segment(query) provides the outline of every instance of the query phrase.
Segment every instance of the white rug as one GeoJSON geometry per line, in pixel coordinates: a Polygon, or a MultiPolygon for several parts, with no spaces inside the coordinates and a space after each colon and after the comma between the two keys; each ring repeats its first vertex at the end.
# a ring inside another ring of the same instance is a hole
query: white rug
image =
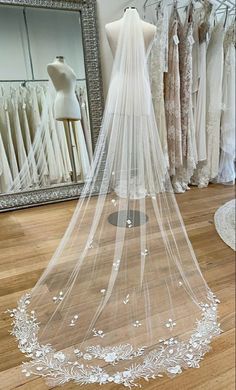
{"type": "Polygon", "coordinates": [[[235,199],[234,199],[221,206],[216,212],[214,218],[215,226],[218,233],[223,241],[235,251],[236,249],[236,226],[235,222],[236,208],[236,203],[235,199]]]}

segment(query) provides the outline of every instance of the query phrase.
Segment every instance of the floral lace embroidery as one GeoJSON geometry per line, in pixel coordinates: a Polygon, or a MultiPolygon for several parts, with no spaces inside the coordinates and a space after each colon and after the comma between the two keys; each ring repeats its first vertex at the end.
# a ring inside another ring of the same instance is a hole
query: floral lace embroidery
{"type": "Polygon", "coordinates": [[[167,47],[168,45],[167,39],[168,35],[168,31],[165,31],[168,29],[167,16],[168,12],[164,9],[161,9],[158,16],[158,19],[156,23],[156,35],[155,39],[153,43],[152,50],[150,54],[150,77],[152,93],[153,104],[157,125],[163,153],[168,167],[169,163],[168,152],[167,138],[166,119],[165,113],[164,90],[164,71],[167,71],[166,67],[168,59],[167,55],[168,53],[167,47]]]}
{"type": "Polygon", "coordinates": [[[173,13],[170,19],[169,40],[168,73],[165,73],[164,81],[165,97],[166,118],[167,130],[167,137],[169,160],[169,172],[171,176],[176,174],[176,168],[183,166],[182,165],[182,142],[181,125],[181,121],[180,94],[180,85],[179,62],[179,50],[178,45],[174,43],[173,37],[177,35],[178,26],[178,22],[173,13]]]}
{"type": "MultiPolygon", "coordinates": [[[[143,355],[145,348],[145,346],[141,348],[137,349],[137,352],[130,344],[126,344],[124,345],[120,345],[113,347],[101,347],[100,345],[89,347],[85,350],[91,354],[91,357],[101,359],[108,363],[110,363],[113,365],[119,361],[120,360],[130,360],[135,357],[137,357],[143,355]]],[[[82,356],[85,358],[85,355],[82,356]]]]}
{"type": "Polygon", "coordinates": [[[179,59],[180,81],[180,94],[181,120],[182,142],[182,151],[183,165],[179,168],[176,171],[174,182],[180,182],[184,190],[188,184],[196,166],[197,156],[194,125],[192,101],[193,66],[192,61],[192,47],[194,42],[193,35],[193,23],[188,21],[189,18],[192,14],[193,9],[190,5],[186,18],[186,23],[183,25],[178,17],[179,22],[178,27],[178,35],[180,40],[179,47],[179,59]]]}
{"type": "Polygon", "coordinates": [[[71,362],[63,351],[55,351],[51,345],[40,345],[38,339],[39,324],[34,311],[27,313],[27,307],[30,302],[30,294],[25,294],[18,303],[18,309],[8,310],[13,320],[13,327],[12,334],[17,338],[19,349],[28,356],[32,360],[23,364],[23,371],[27,377],[32,374],[39,375],[47,378],[49,384],[60,385],[72,381],[81,384],[97,383],[102,384],[112,382],[123,385],[130,388],[137,385],[136,381],[141,378],[145,378],[146,380],[160,376],[165,373],[171,376],[181,373],[183,368],[194,367],[199,367],[199,362],[207,351],[209,351],[209,345],[213,337],[220,334],[220,324],[217,323],[217,305],[219,302],[209,290],[208,299],[209,303],[201,303],[202,312],[202,316],[201,320],[197,321],[195,330],[188,341],[181,341],[176,338],[172,338],[165,340],[159,340],[160,347],[148,353],[144,357],[145,346],[136,350],[129,344],[103,348],[99,345],[88,347],[84,353],[77,349],[74,350],[75,358],[82,357],[86,362],[95,357],[113,365],[119,360],[130,360],[135,357],[139,356],[143,356],[142,363],[136,364],[134,363],[123,372],[118,372],[111,376],[103,368],[96,366],[81,364],[76,360],[71,362]]]}

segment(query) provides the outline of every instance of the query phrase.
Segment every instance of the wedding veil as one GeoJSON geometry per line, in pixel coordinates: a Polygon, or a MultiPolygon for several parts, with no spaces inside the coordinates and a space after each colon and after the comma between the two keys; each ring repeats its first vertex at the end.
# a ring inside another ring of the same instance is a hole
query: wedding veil
{"type": "Polygon", "coordinates": [[[217,317],[217,300],[208,287],[203,277],[187,234],[173,193],[158,135],[152,103],[143,33],[143,23],[135,9],[127,9],[121,21],[121,27],[108,96],[100,133],[90,174],[66,232],[48,266],[31,292],[21,298],[17,308],[10,312],[13,319],[13,333],[18,340],[20,350],[30,357],[30,361],[24,364],[23,371],[27,376],[32,374],[41,375],[54,385],[74,381],[80,384],[115,382],[132,388],[140,377],[148,379],[166,373],[171,376],[180,373],[183,368],[196,367],[209,347],[212,337],[220,333],[217,317]],[[97,188],[100,195],[91,196],[97,188]]]}

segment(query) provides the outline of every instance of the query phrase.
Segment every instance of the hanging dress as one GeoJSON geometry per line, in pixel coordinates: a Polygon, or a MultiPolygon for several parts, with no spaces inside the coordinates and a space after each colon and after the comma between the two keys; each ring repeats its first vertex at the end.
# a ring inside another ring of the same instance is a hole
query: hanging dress
{"type": "Polygon", "coordinates": [[[199,39],[199,26],[201,17],[202,9],[198,8],[194,10],[193,15],[193,35],[192,56],[192,99],[194,118],[194,122],[195,120],[195,115],[197,102],[197,98],[199,86],[200,76],[200,71],[201,63],[199,49],[200,44],[199,39]]]}
{"type": "Polygon", "coordinates": [[[70,158],[65,131],[64,125],[63,122],[55,120],[54,111],[54,96],[52,92],[51,91],[51,87],[49,87],[48,94],[48,99],[49,115],[51,128],[55,126],[55,129],[52,130],[56,132],[60,148],[64,173],[63,175],[64,177],[64,181],[66,182],[70,182],[71,180],[71,176],[72,168],[70,158]]]}
{"type": "Polygon", "coordinates": [[[45,153],[43,142],[43,137],[41,125],[41,121],[38,104],[37,95],[34,87],[29,87],[28,90],[26,105],[26,110],[30,129],[31,137],[33,144],[33,149],[35,157],[37,164],[37,168],[39,179],[40,186],[44,186],[50,184],[48,179],[49,173],[45,153]]]}
{"type": "Polygon", "coordinates": [[[200,173],[202,168],[206,163],[207,157],[207,144],[206,121],[206,95],[207,77],[206,72],[207,66],[206,61],[208,42],[210,23],[210,15],[212,11],[212,4],[208,3],[204,3],[204,6],[202,12],[199,16],[199,20],[197,24],[198,29],[199,43],[199,57],[200,61],[199,72],[199,84],[196,96],[194,111],[194,118],[196,138],[196,142],[198,159],[198,163],[191,180],[191,185],[197,185],[200,187],[204,186],[204,179],[202,184],[200,173]]]}
{"type": "Polygon", "coordinates": [[[59,138],[59,136],[57,132],[56,123],[53,110],[53,101],[51,98],[49,101],[48,111],[49,115],[49,126],[52,143],[57,166],[58,166],[58,170],[60,173],[60,179],[62,182],[66,182],[70,181],[70,173],[66,168],[64,164],[63,154],[60,143],[59,138]]]}
{"type": "Polygon", "coordinates": [[[0,193],[8,193],[10,188],[11,188],[13,180],[7,157],[2,139],[1,132],[0,133],[0,193]]]}
{"type": "Polygon", "coordinates": [[[214,27],[212,29],[210,40],[207,50],[206,65],[206,130],[207,152],[207,160],[200,164],[194,174],[194,181],[200,188],[207,187],[210,181],[213,181],[217,178],[219,170],[220,138],[220,124],[222,105],[222,90],[223,74],[224,54],[223,49],[224,33],[223,18],[216,22],[214,27]]]}
{"type": "Polygon", "coordinates": [[[223,86],[223,97],[222,99],[223,103],[222,107],[221,126],[220,153],[219,173],[218,178],[218,182],[225,184],[234,184],[235,180],[235,22],[233,22],[226,32],[224,42],[224,63],[223,86]]]}
{"type": "Polygon", "coordinates": [[[35,159],[35,155],[34,151],[32,147],[32,143],[30,131],[27,114],[25,99],[25,91],[22,91],[22,96],[20,97],[19,108],[19,113],[21,121],[21,127],[24,139],[25,139],[26,150],[29,168],[31,176],[32,181],[32,185],[37,186],[38,186],[39,182],[36,160],[35,159]]]}
{"type": "MultiPolygon", "coordinates": [[[[32,184],[32,179],[29,167],[26,150],[23,138],[22,131],[19,114],[19,108],[18,97],[16,91],[13,91],[11,99],[12,120],[13,130],[13,134],[14,134],[13,138],[15,141],[15,147],[17,158],[19,168],[19,172],[23,172],[21,179],[21,188],[26,189],[30,188],[32,184]]],[[[18,184],[18,179],[17,182],[18,184]]]]}
{"type": "MultiPolygon", "coordinates": [[[[62,175],[60,171],[60,166],[58,166],[55,155],[51,136],[50,131],[50,120],[49,111],[48,109],[46,119],[44,125],[42,129],[42,141],[48,168],[48,176],[49,184],[60,183],[62,175]]],[[[32,88],[32,92],[35,97],[35,101],[37,101],[42,113],[42,109],[46,104],[46,99],[44,91],[42,87],[38,87],[38,89],[32,88]]]]}
{"type": "Polygon", "coordinates": [[[150,55],[150,74],[152,93],[153,103],[157,125],[160,139],[162,145],[162,149],[165,157],[167,166],[169,166],[168,147],[167,139],[166,118],[165,110],[164,93],[164,81],[165,59],[165,42],[166,44],[165,35],[165,28],[167,8],[165,7],[159,10],[157,14],[157,20],[156,24],[157,30],[155,39],[152,48],[150,55]]]}
{"type": "Polygon", "coordinates": [[[198,162],[204,161],[207,159],[206,140],[206,59],[208,42],[209,28],[209,20],[210,14],[212,10],[212,5],[209,3],[204,4],[204,8],[203,15],[198,26],[199,42],[199,57],[200,61],[199,74],[199,86],[197,94],[197,98],[195,116],[195,124],[196,140],[197,148],[198,162]]]}
{"type": "Polygon", "coordinates": [[[147,54],[150,49],[144,45],[145,23],[140,18],[136,9],[128,9],[118,24],[118,37],[110,86],[91,174],[86,183],[75,211],[64,237],[47,268],[32,291],[21,298],[17,309],[10,311],[13,322],[13,334],[18,338],[19,348],[31,359],[24,364],[23,371],[26,375],[37,374],[47,379],[52,387],[72,381],[83,386],[94,383],[97,388],[102,384],[113,383],[130,387],[135,386],[140,378],[150,379],[167,374],[171,376],[181,373],[184,368],[199,367],[199,362],[208,350],[212,338],[220,333],[217,317],[217,300],[204,279],[190,243],[172,190],[156,125],[148,73],[147,54]],[[133,194],[139,191],[140,181],[146,190],[142,197],[133,199],[133,194]],[[120,197],[115,189],[126,185],[126,196],[120,197]],[[98,196],[91,196],[98,185],[100,189],[98,196]]]}
{"type": "Polygon", "coordinates": [[[9,114],[8,107],[8,101],[7,97],[1,97],[1,121],[0,132],[2,133],[3,139],[3,144],[4,144],[7,157],[13,180],[18,176],[18,167],[16,155],[13,142],[12,136],[12,132],[9,114]]]}
{"type": "Polygon", "coordinates": [[[182,167],[182,143],[181,120],[180,93],[179,57],[179,49],[178,26],[179,22],[177,18],[176,10],[174,9],[171,15],[169,23],[169,44],[168,67],[168,73],[165,73],[164,81],[165,99],[167,134],[169,161],[169,168],[170,176],[174,176],[176,173],[176,169],[182,167]]]}
{"type": "Polygon", "coordinates": [[[178,31],[179,41],[180,39],[179,48],[180,85],[180,94],[181,116],[182,144],[182,160],[183,162],[182,167],[178,168],[173,179],[174,187],[182,187],[183,191],[189,189],[188,184],[196,166],[197,157],[194,122],[193,116],[192,93],[192,47],[194,42],[193,35],[193,25],[192,18],[193,6],[192,3],[188,6],[185,22],[186,23],[182,24],[179,17],[178,31]]]}
{"type": "Polygon", "coordinates": [[[78,156],[79,154],[82,169],[81,174],[81,180],[86,179],[89,173],[90,169],[90,162],[87,150],[84,134],[82,127],[81,120],[73,122],[73,126],[76,144],[77,146],[78,156]]]}
{"type": "Polygon", "coordinates": [[[88,118],[88,114],[86,100],[85,88],[79,88],[79,95],[77,91],[77,96],[79,96],[80,107],[81,111],[81,119],[82,123],[81,123],[83,131],[84,131],[84,136],[86,141],[86,145],[89,157],[90,162],[91,162],[93,158],[93,154],[92,139],[89,121],[88,118]]]}

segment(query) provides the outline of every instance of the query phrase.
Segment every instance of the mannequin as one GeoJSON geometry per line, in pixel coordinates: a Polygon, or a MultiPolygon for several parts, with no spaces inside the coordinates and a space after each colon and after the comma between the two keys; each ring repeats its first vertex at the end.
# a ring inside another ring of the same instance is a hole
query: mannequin
{"type": "MultiPolygon", "coordinates": [[[[115,54],[118,42],[119,35],[121,28],[122,24],[122,20],[123,18],[120,19],[114,22],[107,24],[105,27],[108,40],[113,56],[115,56],[115,54]]],[[[142,21],[141,20],[145,46],[147,52],[150,46],[153,41],[156,31],[156,26],[153,25],[149,23],[142,21]]],[[[124,11],[125,13],[127,9],[131,8],[135,9],[135,7],[127,7],[124,11]]],[[[128,36],[127,39],[129,38],[128,36]]]]}
{"type": "Polygon", "coordinates": [[[81,119],[80,106],[75,94],[76,80],[76,76],[72,68],[68,66],[62,56],[59,56],[55,58],[54,62],[48,65],[47,68],[48,73],[57,92],[55,102],[55,116],[56,120],[63,121],[65,120],[76,121],[81,119]]]}
{"type": "MultiPolygon", "coordinates": [[[[124,16],[118,20],[108,24],[105,27],[107,38],[114,58],[115,56],[118,45],[120,33],[122,29],[123,25],[124,16]]],[[[156,33],[156,26],[155,26],[140,19],[142,34],[143,32],[144,44],[146,53],[149,51],[156,33]]],[[[138,199],[143,196],[146,191],[143,184],[141,182],[136,190],[134,190],[130,196],[134,199],[138,199]]],[[[115,90],[119,88],[120,80],[120,75],[118,71],[116,74],[114,74],[109,87],[115,90]]],[[[122,185],[115,188],[116,193],[121,197],[126,198],[126,191],[123,192],[122,185]]],[[[124,13],[128,12],[131,14],[137,12],[135,7],[127,7],[124,11],[124,13]]],[[[130,216],[131,221],[135,216],[136,220],[141,221],[143,217],[137,215],[130,216]]],[[[137,104],[137,107],[132,110],[139,116],[139,107],[137,104]]],[[[135,37],[127,35],[127,39],[132,41],[135,37]]],[[[136,188],[135,183],[135,179],[132,179],[131,183],[133,183],[133,187],[136,188]]],[[[132,103],[130,100],[129,106],[132,107],[132,103]]],[[[149,109],[147,107],[147,112],[149,109]]],[[[129,41],[126,42],[129,43],[129,41]]]]}
{"type": "Polygon", "coordinates": [[[75,91],[76,85],[76,76],[72,68],[67,65],[65,61],[63,56],[57,56],[53,62],[47,66],[47,70],[50,78],[56,90],[57,94],[56,94],[54,110],[55,110],[55,119],[59,121],[63,121],[65,126],[71,161],[72,167],[72,181],[77,183],[77,178],[75,161],[74,150],[76,147],[74,140],[73,132],[73,128],[70,123],[81,119],[80,105],[77,99],[75,91]]]}

